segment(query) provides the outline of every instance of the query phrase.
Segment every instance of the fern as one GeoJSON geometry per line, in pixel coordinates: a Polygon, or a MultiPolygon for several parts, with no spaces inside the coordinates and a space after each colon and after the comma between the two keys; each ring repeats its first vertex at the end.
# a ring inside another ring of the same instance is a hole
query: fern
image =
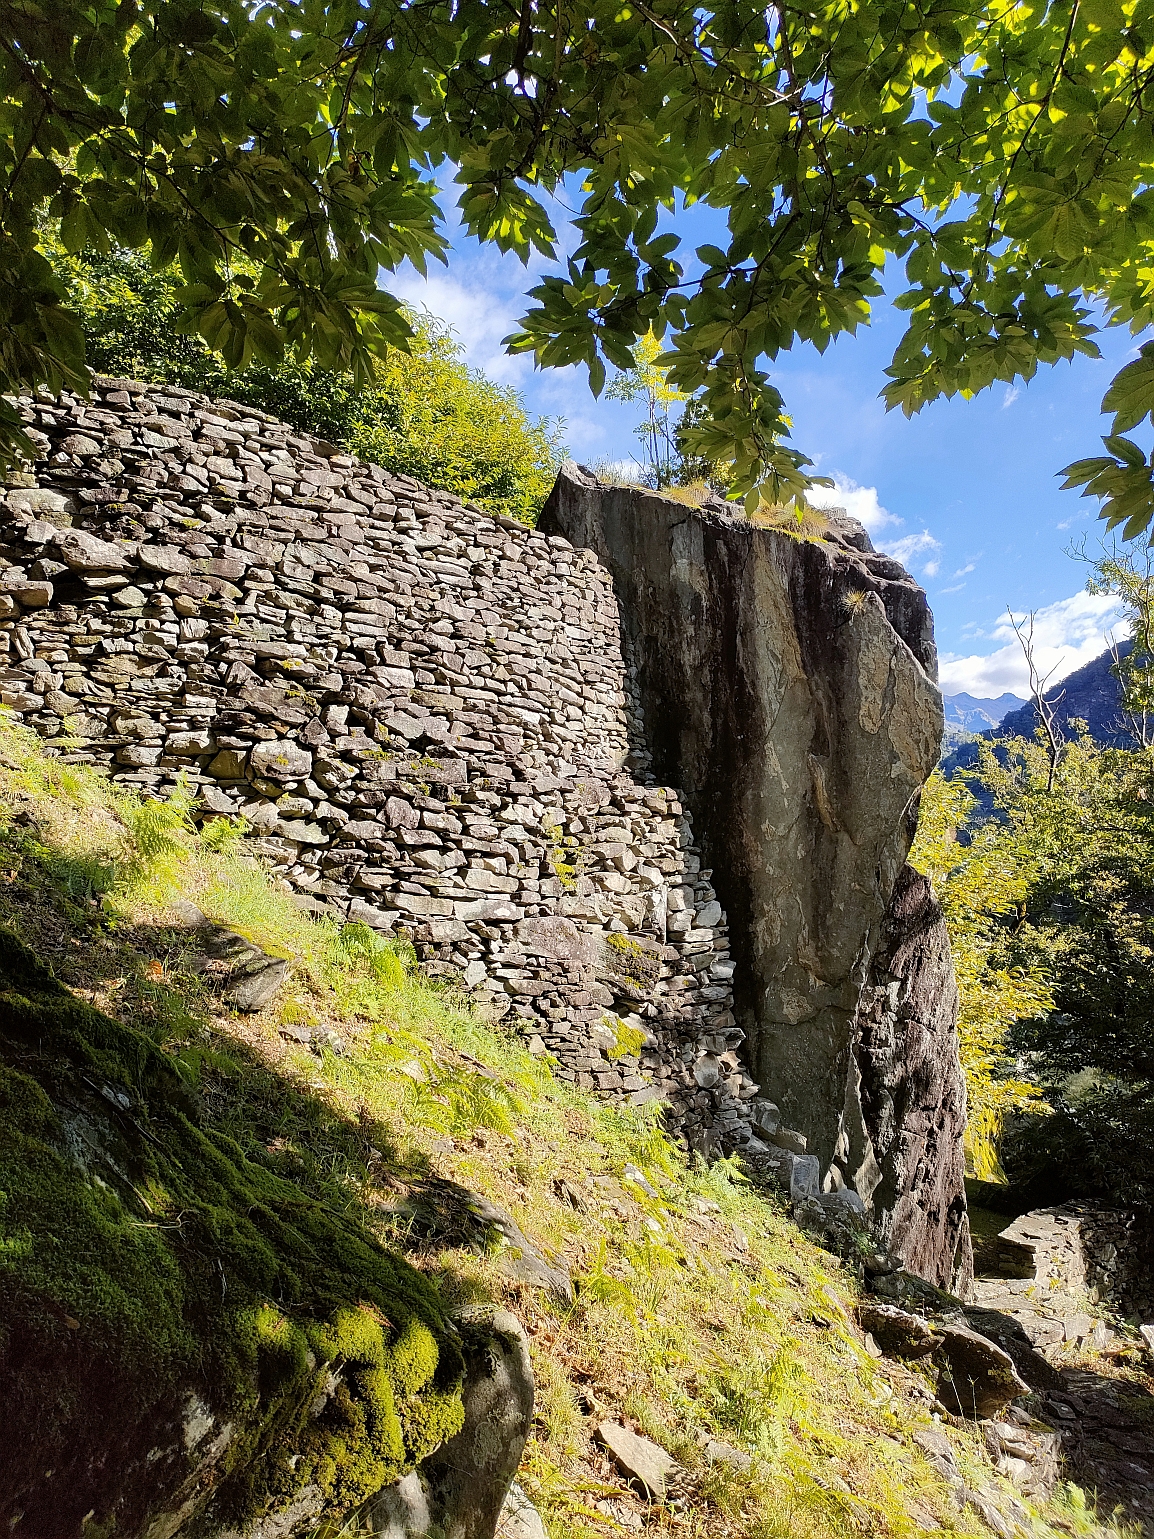
{"type": "Polygon", "coordinates": [[[192,816],[194,800],[188,784],[181,778],[167,800],[139,800],[134,797],[119,798],[118,811],[124,826],[125,861],[123,874],[127,885],[136,889],[153,888],[162,896],[176,884],[191,855],[191,842],[195,834],[192,816]]]}
{"type": "Polygon", "coordinates": [[[359,964],[368,970],[377,981],[388,988],[400,988],[407,981],[409,969],[416,960],[411,945],[401,944],[381,936],[365,923],[357,921],[342,926],[337,936],[334,951],[338,965],[355,970],[359,964]]]}

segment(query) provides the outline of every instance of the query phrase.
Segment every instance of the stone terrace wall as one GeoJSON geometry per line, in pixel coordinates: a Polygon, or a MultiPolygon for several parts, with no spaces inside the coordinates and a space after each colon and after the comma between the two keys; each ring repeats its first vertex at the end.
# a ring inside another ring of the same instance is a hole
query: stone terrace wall
{"type": "Polygon", "coordinates": [[[1154,1239],[1147,1216],[1077,1202],[1029,1212],[1016,1218],[998,1237],[998,1261],[1003,1277],[983,1279],[979,1285],[984,1303],[1007,1295],[1019,1309],[1032,1303],[1040,1315],[1053,1318],[1084,1304],[1101,1305],[1115,1313],[1144,1321],[1154,1318],[1154,1239]]]}
{"type": "Polygon", "coordinates": [[[144,793],[163,793],[183,774],[194,786],[204,816],[243,814],[256,832],[256,844],[306,906],[409,934],[428,970],[456,973],[499,1014],[513,1012],[536,1051],[554,1052],[566,1079],[636,1101],[666,1096],[683,1131],[700,1148],[743,1141],[754,1086],[738,1065],[726,923],[677,790],[655,784],[638,733],[635,680],[623,662],[613,583],[594,555],[352,459],[257,412],[172,389],[101,380],[91,400],[23,402],[43,457],[0,506],[0,699],[70,758],[96,762],[144,793]],[[647,1033],[643,1051],[618,1029],[620,1018],[647,1033]]]}

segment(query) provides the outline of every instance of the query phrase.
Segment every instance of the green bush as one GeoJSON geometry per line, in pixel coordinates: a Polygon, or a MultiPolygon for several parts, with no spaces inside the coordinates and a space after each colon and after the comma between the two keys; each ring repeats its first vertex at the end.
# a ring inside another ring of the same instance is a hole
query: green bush
{"type": "Polygon", "coordinates": [[[564,453],[558,423],[528,415],[519,393],[468,367],[448,325],[427,313],[409,315],[415,334],[408,355],[395,349],[378,366],[375,386],[359,390],[351,377],[293,361],[230,370],[202,339],[175,330],[181,304],[174,275],[154,272],[140,255],[130,253],[56,258],[83,326],[88,363],[100,373],[176,385],[266,411],[299,429],[337,444],[392,471],[469,499],[488,510],[532,523],[548,495],[564,453]]]}

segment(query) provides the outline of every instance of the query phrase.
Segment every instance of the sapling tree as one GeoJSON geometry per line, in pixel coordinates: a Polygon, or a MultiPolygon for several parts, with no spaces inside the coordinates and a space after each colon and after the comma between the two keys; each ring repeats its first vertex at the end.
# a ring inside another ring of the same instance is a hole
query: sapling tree
{"type": "Polygon", "coordinates": [[[644,471],[657,488],[669,487],[675,481],[680,463],[679,432],[685,407],[691,398],[669,382],[669,370],[658,362],[662,352],[662,346],[651,333],[638,341],[633,350],[634,360],[632,367],[618,373],[608,386],[607,396],[625,402],[640,402],[645,414],[634,430],[644,446],[644,471]]]}

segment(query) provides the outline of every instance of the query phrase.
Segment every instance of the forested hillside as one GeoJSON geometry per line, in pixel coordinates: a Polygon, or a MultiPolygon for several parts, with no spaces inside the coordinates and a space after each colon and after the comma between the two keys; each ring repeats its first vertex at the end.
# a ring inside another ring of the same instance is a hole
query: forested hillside
{"type": "Polygon", "coordinates": [[[529,416],[515,390],[495,384],[465,363],[461,346],[444,323],[428,313],[411,316],[415,334],[403,349],[393,349],[369,385],[349,373],[286,357],[278,362],[232,367],[202,337],[181,328],[180,273],[171,269],[158,273],[131,251],[69,256],[56,245],[54,264],[82,326],[90,365],[106,375],[171,384],[257,408],[391,470],[467,498],[483,508],[528,521],[540,511],[563,457],[562,424],[529,416]]]}

